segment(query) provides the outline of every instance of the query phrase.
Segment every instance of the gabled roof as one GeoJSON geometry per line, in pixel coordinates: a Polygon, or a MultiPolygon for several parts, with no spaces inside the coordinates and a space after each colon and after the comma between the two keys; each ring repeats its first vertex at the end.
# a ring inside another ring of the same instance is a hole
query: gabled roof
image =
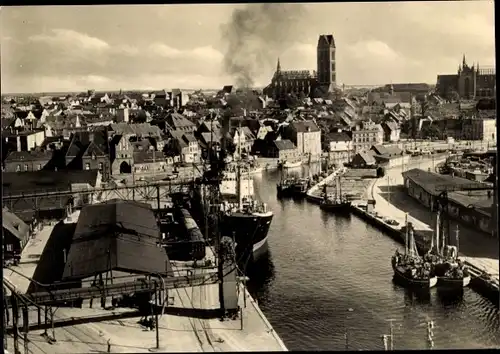
{"type": "Polygon", "coordinates": [[[402,150],[399,147],[395,146],[377,145],[373,145],[370,150],[374,151],[375,152],[380,155],[393,156],[402,154],[402,150]]]}
{"type": "Polygon", "coordinates": [[[374,157],[371,153],[367,152],[360,152],[356,155],[359,155],[367,165],[372,165],[376,164],[376,161],[374,157]]]}
{"type": "Polygon", "coordinates": [[[90,143],[87,148],[83,154],[83,156],[106,156],[105,152],[98,146],[93,142],[90,142],[90,143]]]}
{"type": "Polygon", "coordinates": [[[287,139],[283,139],[285,140],[275,140],[274,143],[278,150],[282,151],[283,150],[289,150],[296,149],[296,148],[295,144],[291,141],[287,139]]]}
{"type": "Polygon", "coordinates": [[[166,118],[167,123],[175,130],[180,129],[187,128],[185,127],[191,128],[196,126],[196,125],[181,114],[177,113],[171,113],[173,114],[169,114],[166,118]]]}

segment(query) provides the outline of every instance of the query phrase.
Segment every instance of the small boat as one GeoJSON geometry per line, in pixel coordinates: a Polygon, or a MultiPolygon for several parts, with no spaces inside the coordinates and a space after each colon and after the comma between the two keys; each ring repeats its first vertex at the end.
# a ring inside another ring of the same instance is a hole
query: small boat
{"type": "Polygon", "coordinates": [[[349,213],[351,209],[351,202],[346,198],[341,195],[339,199],[337,192],[337,187],[336,192],[333,197],[327,194],[327,188],[326,183],[323,187],[323,198],[320,204],[320,208],[325,211],[335,212],[342,213],[349,213]]]}
{"type": "Polygon", "coordinates": [[[310,180],[306,178],[302,178],[297,180],[292,184],[292,195],[295,197],[305,197],[310,184],[310,180]]]}
{"type": "Polygon", "coordinates": [[[298,159],[299,160],[294,160],[290,161],[286,160],[281,163],[280,166],[282,168],[288,169],[289,168],[293,168],[300,167],[302,164],[302,160],[298,159]]]}
{"type": "Polygon", "coordinates": [[[320,208],[325,211],[335,212],[342,213],[349,213],[351,209],[351,202],[349,201],[341,200],[325,199],[320,202],[320,208]]]}
{"type": "Polygon", "coordinates": [[[293,185],[295,181],[294,179],[282,179],[277,184],[277,193],[278,197],[285,197],[292,196],[293,192],[293,185]]]}

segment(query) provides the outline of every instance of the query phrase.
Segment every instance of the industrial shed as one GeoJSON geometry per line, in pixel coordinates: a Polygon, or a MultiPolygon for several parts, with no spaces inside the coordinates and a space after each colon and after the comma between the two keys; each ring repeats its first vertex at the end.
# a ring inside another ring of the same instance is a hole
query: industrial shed
{"type": "Polygon", "coordinates": [[[112,278],[121,275],[140,274],[144,275],[153,274],[165,275],[172,271],[165,251],[157,245],[160,240],[160,234],[153,211],[149,205],[132,201],[115,199],[99,204],[89,205],[82,208],[68,255],[63,275],[63,280],[80,280],[99,276],[101,282],[104,274],[112,283],[117,281],[112,278]]]}
{"type": "MultiPolygon", "coordinates": [[[[484,186],[485,184],[458,177],[453,177],[449,175],[442,175],[435,173],[422,170],[416,168],[407,171],[402,174],[404,179],[404,185],[408,195],[412,197],[433,211],[435,210],[437,198],[441,192],[436,188],[443,186],[453,186],[464,187],[474,185],[484,186]]],[[[492,219],[491,208],[487,208],[486,205],[492,204],[494,200],[491,195],[481,197],[477,192],[450,192],[448,195],[448,213],[450,217],[460,220],[469,225],[489,234],[497,226],[492,223],[492,219]]]]}

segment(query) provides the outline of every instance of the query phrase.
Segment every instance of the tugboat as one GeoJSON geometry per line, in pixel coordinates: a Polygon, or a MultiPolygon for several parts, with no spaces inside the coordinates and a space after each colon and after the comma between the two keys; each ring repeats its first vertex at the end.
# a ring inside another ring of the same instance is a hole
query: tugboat
{"type": "Polygon", "coordinates": [[[351,208],[351,202],[342,194],[340,182],[340,178],[338,176],[335,187],[335,193],[333,197],[329,196],[327,192],[327,187],[326,183],[323,187],[323,198],[320,203],[320,207],[322,210],[339,213],[349,213],[351,208]]]}
{"type": "MultiPolygon", "coordinates": [[[[441,210],[438,208],[436,224],[436,229],[434,236],[431,240],[431,246],[429,251],[424,257],[424,259],[432,264],[435,273],[438,278],[438,286],[450,288],[460,288],[467,287],[471,280],[471,275],[466,265],[458,257],[458,250],[457,246],[445,245],[445,238],[440,237],[441,232],[440,223],[441,210]]],[[[458,246],[459,232],[457,225],[456,236],[457,244],[458,246]]]]}
{"type": "Polygon", "coordinates": [[[277,194],[278,198],[285,197],[291,197],[293,193],[292,194],[293,185],[295,181],[295,178],[288,178],[285,171],[283,171],[281,175],[281,177],[280,181],[276,184],[277,190],[277,194]]]}
{"type": "Polygon", "coordinates": [[[418,255],[418,251],[414,239],[413,230],[408,224],[407,222],[405,242],[405,253],[401,255],[397,249],[392,259],[392,266],[394,273],[394,280],[407,286],[425,289],[429,289],[433,287],[437,284],[438,279],[432,272],[431,264],[427,262],[424,263],[423,259],[418,255]],[[408,239],[408,231],[409,233],[409,242],[408,239]]]}

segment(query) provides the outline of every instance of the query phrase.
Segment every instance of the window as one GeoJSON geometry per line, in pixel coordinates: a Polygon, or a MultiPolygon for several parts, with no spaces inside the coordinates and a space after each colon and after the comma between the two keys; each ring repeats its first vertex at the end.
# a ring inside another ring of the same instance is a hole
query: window
{"type": "Polygon", "coordinates": [[[8,252],[12,252],[13,250],[13,245],[11,244],[7,244],[6,247],[6,251],[8,252]]]}
{"type": "Polygon", "coordinates": [[[22,166],[18,165],[16,167],[16,172],[17,172],[21,171],[21,167],[22,166]]]}
{"type": "Polygon", "coordinates": [[[99,164],[99,170],[102,170],[103,168],[103,164],[101,161],[99,164]]]}
{"type": "Polygon", "coordinates": [[[25,164],[24,167],[24,171],[28,171],[28,164],[25,164]]]}
{"type": "Polygon", "coordinates": [[[92,154],[92,160],[96,160],[96,155],[94,154],[92,154]]]}
{"type": "Polygon", "coordinates": [[[42,164],[39,164],[38,166],[38,170],[41,170],[42,168],[42,164]]]}
{"type": "Polygon", "coordinates": [[[85,170],[90,170],[90,163],[86,163],[85,166],[85,170]]]}

